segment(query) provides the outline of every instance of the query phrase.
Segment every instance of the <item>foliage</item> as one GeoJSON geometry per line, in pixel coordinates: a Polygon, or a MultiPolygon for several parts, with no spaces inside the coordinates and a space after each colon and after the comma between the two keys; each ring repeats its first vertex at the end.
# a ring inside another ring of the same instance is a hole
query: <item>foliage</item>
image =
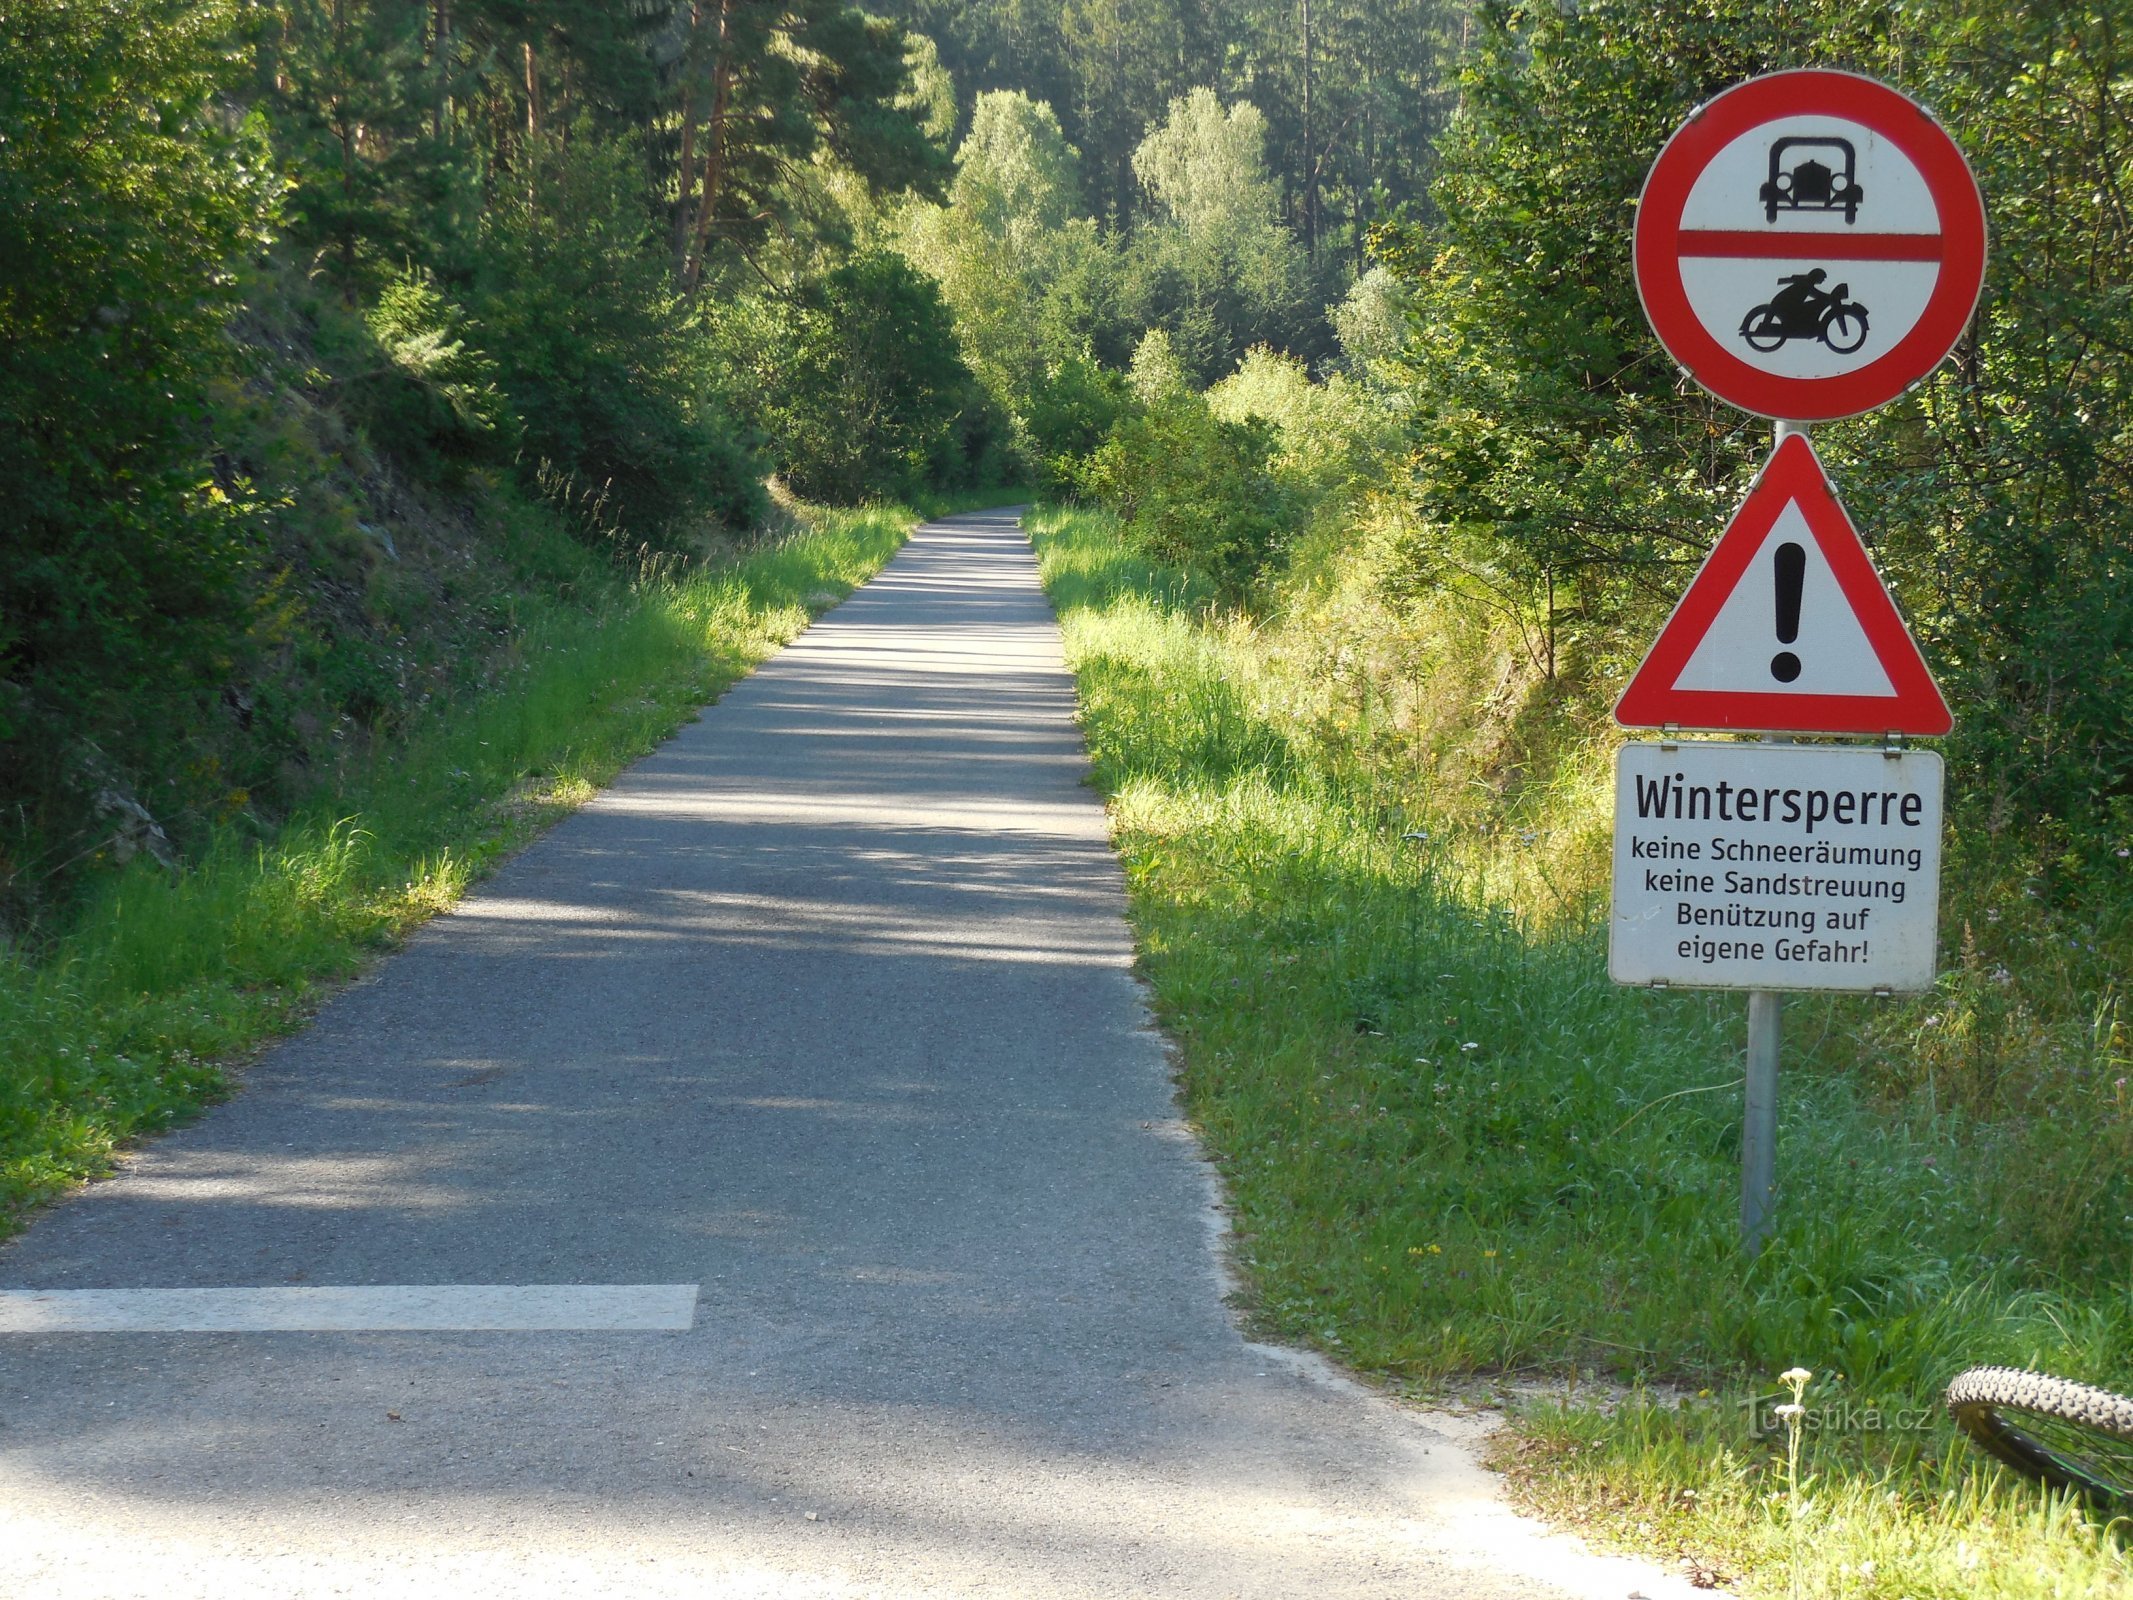
{"type": "Polygon", "coordinates": [[[692,0],[682,32],[675,174],[674,253],[681,285],[692,295],[704,280],[713,241],[748,256],[777,225],[789,231],[797,216],[793,175],[819,156],[829,157],[873,192],[934,191],[944,166],[943,152],[921,124],[929,108],[910,94],[912,64],[901,28],[840,0],[793,0],[775,7],[737,0],[692,0]]]}
{"type": "Polygon", "coordinates": [[[1068,356],[1050,367],[1027,398],[1023,427],[1026,452],[1037,461],[1036,476],[1045,487],[1062,492],[1076,492],[1085,462],[1103,443],[1119,420],[1131,412],[1136,399],[1125,377],[1115,370],[1083,356],[1068,356]]]}
{"type": "Polygon", "coordinates": [[[695,530],[705,519],[747,527],[764,512],[759,470],[718,401],[716,383],[655,248],[642,198],[642,165],[630,145],[580,128],[572,138],[529,150],[527,182],[500,195],[485,216],[475,280],[475,304],[492,346],[499,382],[522,426],[518,456],[529,479],[539,468],[602,497],[612,518],[642,537],[673,538],[695,530]]]}
{"type": "Polygon", "coordinates": [[[1262,117],[1282,218],[1315,257],[1358,254],[1365,225],[1380,208],[1422,195],[1432,167],[1434,140],[1451,105],[1465,4],[1392,0],[1239,0],[1215,7],[1202,0],[1075,0],[1046,6],[1027,0],[898,0],[886,8],[936,40],[942,61],[960,84],[978,92],[1017,89],[1058,109],[1067,139],[1084,154],[1084,210],[1130,231],[1148,217],[1132,159],[1143,134],[1179,96],[1207,88],[1225,103],[1247,100],[1262,117]]]}
{"type": "Polygon", "coordinates": [[[1202,88],[1176,100],[1134,153],[1134,167],[1158,214],[1135,235],[1129,261],[1133,280],[1126,292],[1151,324],[1163,326],[1184,366],[1202,387],[1233,367],[1252,343],[1264,342],[1315,357],[1324,353],[1321,295],[1301,242],[1278,219],[1277,188],[1264,162],[1265,119],[1247,102],[1224,109],[1212,93],[1202,88]]]}
{"type": "Polygon", "coordinates": [[[1133,155],[1134,172],[1160,215],[1194,238],[1250,233],[1277,223],[1279,190],[1264,162],[1266,125],[1263,113],[1246,101],[1224,109],[1214,92],[1201,87],[1171,103],[1164,123],[1151,129],[1133,155]]]}
{"type": "Polygon", "coordinates": [[[1268,468],[1272,431],[1257,421],[1231,422],[1215,416],[1201,396],[1178,391],[1121,420],[1089,462],[1083,479],[1086,490],[1116,510],[1129,541],[1152,560],[1205,576],[1225,595],[1240,595],[1275,554],[1289,526],[1287,497],[1268,468]]]}
{"type": "Polygon", "coordinates": [[[1196,390],[1178,355],[1168,330],[1158,327],[1149,330],[1136,347],[1127,375],[1127,381],[1135,397],[1144,405],[1155,405],[1196,390]]]}
{"type": "Polygon", "coordinates": [[[1409,294],[1392,272],[1382,264],[1374,264],[1352,284],[1344,298],[1327,313],[1341,352],[1341,364],[1351,377],[1383,385],[1391,382],[1391,371],[1406,343],[1411,306],[1409,294]]]}
{"type": "Polygon", "coordinates": [[[997,92],[980,96],[969,133],[959,149],[946,205],[914,205],[905,217],[901,247],[912,261],[938,281],[955,323],[966,361],[1022,436],[1026,453],[1044,460],[1046,443],[1028,437],[1031,411],[1061,365],[1083,354],[1084,322],[1102,316],[1108,251],[1091,221],[1077,216],[1077,162],[1050,108],[1015,92],[997,92]],[[1085,291],[1092,276],[1098,282],[1093,309],[1085,291]]]}
{"type": "Polygon", "coordinates": [[[1320,282],[1294,236],[1279,221],[1278,187],[1264,165],[1264,120],[1249,103],[1223,106],[1205,90],[1178,99],[1133,156],[1155,211],[1133,234],[1107,231],[1079,211],[1080,164],[1051,108],[1016,91],[980,95],[945,205],[913,205],[903,216],[896,247],[940,282],[971,366],[1014,426],[1025,462],[1043,481],[1063,487],[1076,479],[1072,460],[1092,450],[1119,406],[1101,397],[1086,375],[1156,358],[1186,386],[1200,388],[1232,369],[1249,347],[1262,344],[1314,358],[1329,349],[1320,282]]]}
{"type": "Polygon", "coordinates": [[[367,0],[286,0],[279,23],[266,40],[275,142],[285,172],[293,179],[288,210],[289,237],[331,277],[348,303],[392,261],[405,259],[425,242],[420,202],[434,194],[445,153],[425,130],[424,7],[367,0]]]}
{"type": "Polygon", "coordinates": [[[459,468],[494,457],[500,441],[517,433],[497,384],[498,364],[479,346],[482,332],[427,274],[409,271],[389,278],[359,322],[364,338],[354,348],[339,351],[350,410],[374,443],[419,476],[448,477],[459,468]]]}
{"type": "Polygon", "coordinates": [[[1206,398],[1215,416],[1233,422],[1256,420],[1274,429],[1273,471],[1296,491],[1343,515],[1391,471],[1404,442],[1400,415],[1381,396],[1340,374],[1314,384],[1300,360],[1260,347],[1250,351],[1235,372],[1209,390],[1206,398]]]}
{"type": "Polygon", "coordinates": [[[810,498],[845,505],[886,495],[961,487],[989,476],[994,423],[988,401],[957,353],[955,327],[934,283],[892,253],[857,255],[805,289],[800,297],[755,320],[753,417],[763,433],[775,440],[781,467],[795,492],[810,498]]]}
{"type": "Polygon", "coordinates": [[[29,856],[80,813],[131,806],[125,770],[168,748],[170,720],[201,716],[249,645],[252,611],[245,578],[258,540],[258,502],[210,457],[209,394],[227,362],[218,330],[236,303],[244,263],[265,246],[279,189],[251,123],[232,130],[217,99],[239,71],[236,6],[120,0],[101,6],[0,5],[8,45],[0,58],[0,306],[0,463],[10,506],[0,529],[0,790],[11,813],[0,846],[0,891],[33,865],[29,856]]]}

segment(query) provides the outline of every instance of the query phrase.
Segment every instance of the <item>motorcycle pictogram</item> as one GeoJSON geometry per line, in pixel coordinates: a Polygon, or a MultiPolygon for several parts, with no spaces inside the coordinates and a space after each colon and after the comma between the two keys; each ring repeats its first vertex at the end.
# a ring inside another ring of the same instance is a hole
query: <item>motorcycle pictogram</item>
{"type": "Polygon", "coordinates": [[[1849,298],[1849,283],[1841,283],[1828,292],[1819,287],[1827,276],[1826,269],[1815,268],[1806,273],[1784,276],[1771,300],[1750,310],[1740,326],[1740,335],[1755,351],[1771,353],[1793,338],[1818,339],[1837,354],[1849,354],[1861,348],[1868,334],[1868,309],[1849,298]]]}

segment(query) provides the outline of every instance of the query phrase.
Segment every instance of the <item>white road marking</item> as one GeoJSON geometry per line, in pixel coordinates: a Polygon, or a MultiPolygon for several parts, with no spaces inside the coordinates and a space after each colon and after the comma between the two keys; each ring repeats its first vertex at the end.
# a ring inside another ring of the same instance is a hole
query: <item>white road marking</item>
{"type": "Polygon", "coordinates": [[[0,1290],[0,1333],[351,1331],[682,1331],[694,1326],[698,1284],[602,1285],[546,1285],[419,1285],[53,1290],[0,1290]]]}

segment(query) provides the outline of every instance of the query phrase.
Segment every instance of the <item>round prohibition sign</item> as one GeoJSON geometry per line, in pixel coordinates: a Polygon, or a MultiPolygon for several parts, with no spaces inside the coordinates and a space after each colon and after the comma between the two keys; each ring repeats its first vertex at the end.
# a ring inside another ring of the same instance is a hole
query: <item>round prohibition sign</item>
{"type": "Polygon", "coordinates": [[[1765,75],[1728,90],[1697,110],[1660,151],[1639,201],[1634,240],[1635,281],[1649,320],[1669,354],[1705,389],[1740,410],[1784,421],[1816,422],[1853,415],[1887,404],[1930,373],[1951,352],[1976,307],[1986,260],[1986,222],[1979,187],[1955,142],[1921,106],[1876,80],[1845,72],[1809,69],[1765,75]]]}

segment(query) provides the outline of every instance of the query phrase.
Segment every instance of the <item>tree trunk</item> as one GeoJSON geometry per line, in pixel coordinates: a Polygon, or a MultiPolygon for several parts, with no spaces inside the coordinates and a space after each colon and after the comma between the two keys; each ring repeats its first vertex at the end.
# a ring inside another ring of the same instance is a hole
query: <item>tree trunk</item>
{"type": "Polygon", "coordinates": [[[524,78],[526,98],[526,131],[530,142],[540,138],[543,119],[540,82],[535,51],[531,39],[523,43],[524,78]]]}
{"type": "Polygon", "coordinates": [[[451,21],[450,0],[435,0],[433,12],[432,68],[435,78],[432,118],[433,138],[440,142],[444,140],[450,117],[450,65],[451,21]]]}
{"type": "Polygon", "coordinates": [[[1304,228],[1308,254],[1315,260],[1318,246],[1318,184],[1317,156],[1314,148],[1313,103],[1314,76],[1312,11],[1311,0],[1301,0],[1302,44],[1302,134],[1305,187],[1303,200],[1304,228]]]}
{"type": "Polygon", "coordinates": [[[723,182],[726,148],[726,125],[733,79],[731,20],[736,0],[721,0],[716,57],[712,81],[712,102],[705,132],[705,153],[692,237],[682,276],[683,293],[693,296],[701,281],[707,244],[723,182]]]}
{"type": "Polygon", "coordinates": [[[685,273],[689,242],[693,236],[693,215],[691,203],[695,188],[696,89],[701,70],[704,0],[693,0],[683,62],[680,145],[677,163],[677,193],[672,230],[673,269],[678,282],[685,273]]]}
{"type": "MultiPolygon", "coordinates": [[[[356,240],[355,200],[355,124],[344,94],[337,91],[331,105],[340,145],[340,183],[343,209],[338,228],[342,271],[342,291],[344,303],[352,307],[356,302],[354,279],[356,240]]],[[[345,0],[335,0],[332,16],[336,53],[340,56],[341,70],[345,70],[347,25],[345,0]]]]}

